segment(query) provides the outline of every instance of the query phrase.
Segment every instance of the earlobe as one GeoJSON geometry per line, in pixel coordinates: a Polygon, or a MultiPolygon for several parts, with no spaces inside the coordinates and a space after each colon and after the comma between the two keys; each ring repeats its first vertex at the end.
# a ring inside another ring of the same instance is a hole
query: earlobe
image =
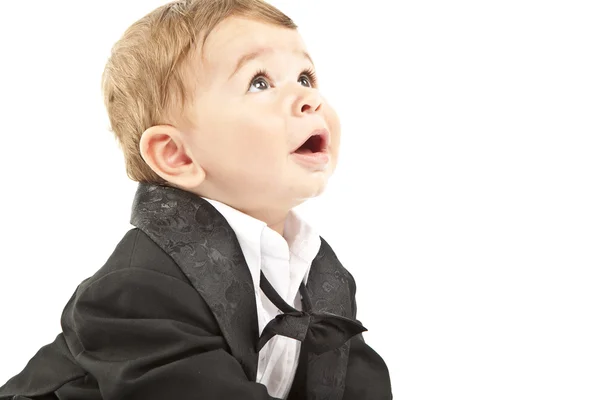
{"type": "Polygon", "coordinates": [[[168,125],[157,125],[149,128],[143,132],[140,138],[139,147],[140,155],[151,169],[162,178],[169,182],[184,188],[188,188],[197,187],[204,179],[206,175],[203,169],[194,162],[186,150],[181,134],[175,127],[168,125]]]}

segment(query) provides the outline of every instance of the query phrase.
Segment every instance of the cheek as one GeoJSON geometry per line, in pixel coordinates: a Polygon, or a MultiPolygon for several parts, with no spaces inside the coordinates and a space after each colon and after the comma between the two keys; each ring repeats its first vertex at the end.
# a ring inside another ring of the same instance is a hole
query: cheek
{"type": "Polygon", "coordinates": [[[340,121],[338,115],[334,109],[328,104],[326,104],[325,111],[325,119],[329,129],[331,137],[331,150],[336,156],[338,151],[340,143],[341,135],[341,130],[340,121]]]}
{"type": "Polygon", "coordinates": [[[220,133],[222,136],[219,140],[221,150],[224,154],[222,160],[227,162],[230,167],[245,170],[260,170],[271,169],[282,162],[283,158],[287,155],[284,129],[281,123],[265,114],[257,115],[232,115],[222,120],[220,133]]]}
{"type": "Polygon", "coordinates": [[[232,136],[235,136],[239,147],[251,149],[255,149],[255,153],[267,155],[279,150],[286,146],[286,139],[285,126],[281,117],[274,116],[270,113],[261,110],[251,114],[245,113],[240,115],[231,122],[233,128],[232,136]]]}

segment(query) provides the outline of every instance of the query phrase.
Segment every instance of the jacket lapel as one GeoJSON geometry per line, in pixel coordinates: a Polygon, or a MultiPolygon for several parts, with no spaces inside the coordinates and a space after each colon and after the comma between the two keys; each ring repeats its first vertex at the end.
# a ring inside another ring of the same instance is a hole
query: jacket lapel
{"type": "Polygon", "coordinates": [[[256,347],[258,340],[257,308],[251,275],[235,233],[226,220],[209,202],[190,192],[168,186],[140,183],[134,198],[130,223],[145,233],[167,253],[171,256],[209,306],[214,315],[234,357],[238,360],[250,380],[256,380],[258,353],[256,347]]]}
{"type": "MultiPolygon", "coordinates": [[[[306,285],[311,302],[315,311],[332,313],[346,317],[351,318],[351,296],[349,282],[351,278],[348,273],[343,267],[328,243],[321,236],[321,247],[312,264],[306,285]]],[[[323,399],[336,400],[341,399],[344,393],[347,367],[350,347],[349,341],[339,348],[319,355],[308,352],[307,357],[306,384],[306,399],[319,400],[323,399]]]]}

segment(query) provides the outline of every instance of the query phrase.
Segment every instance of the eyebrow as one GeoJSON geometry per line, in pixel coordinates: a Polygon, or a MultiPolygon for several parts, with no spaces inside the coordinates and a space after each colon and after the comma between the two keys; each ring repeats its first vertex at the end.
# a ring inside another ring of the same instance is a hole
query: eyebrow
{"type": "MultiPolygon", "coordinates": [[[[261,48],[246,54],[240,57],[236,64],[236,66],[234,70],[231,74],[228,79],[231,79],[243,66],[245,64],[257,58],[266,53],[274,52],[272,48],[261,48]]],[[[314,63],[310,55],[305,51],[296,51],[295,53],[299,54],[310,61],[314,67],[314,63]]]]}

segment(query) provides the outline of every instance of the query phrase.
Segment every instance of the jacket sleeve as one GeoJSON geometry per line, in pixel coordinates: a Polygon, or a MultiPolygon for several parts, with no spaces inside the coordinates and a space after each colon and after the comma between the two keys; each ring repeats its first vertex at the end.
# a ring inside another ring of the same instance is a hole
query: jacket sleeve
{"type": "MultiPolygon", "coordinates": [[[[361,399],[380,400],[389,400],[393,399],[390,378],[388,369],[384,361],[379,354],[366,343],[361,333],[353,337],[350,342],[350,350],[346,378],[346,383],[343,400],[357,400],[361,399]]],[[[352,308],[352,318],[356,319],[357,314],[356,297],[356,285],[353,277],[350,274],[350,285],[352,308]]]]}
{"type": "Polygon", "coordinates": [[[272,400],[264,385],[249,380],[238,362],[227,350],[227,345],[210,310],[199,294],[188,283],[174,277],[156,271],[139,268],[128,268],[111,272],[89,284],[81,285],[64,310],[61,322],[69,348],[78,363],[96,379],[104,400],[126,399],[131,400],[243,399],[258,400],[272,400]]]}

